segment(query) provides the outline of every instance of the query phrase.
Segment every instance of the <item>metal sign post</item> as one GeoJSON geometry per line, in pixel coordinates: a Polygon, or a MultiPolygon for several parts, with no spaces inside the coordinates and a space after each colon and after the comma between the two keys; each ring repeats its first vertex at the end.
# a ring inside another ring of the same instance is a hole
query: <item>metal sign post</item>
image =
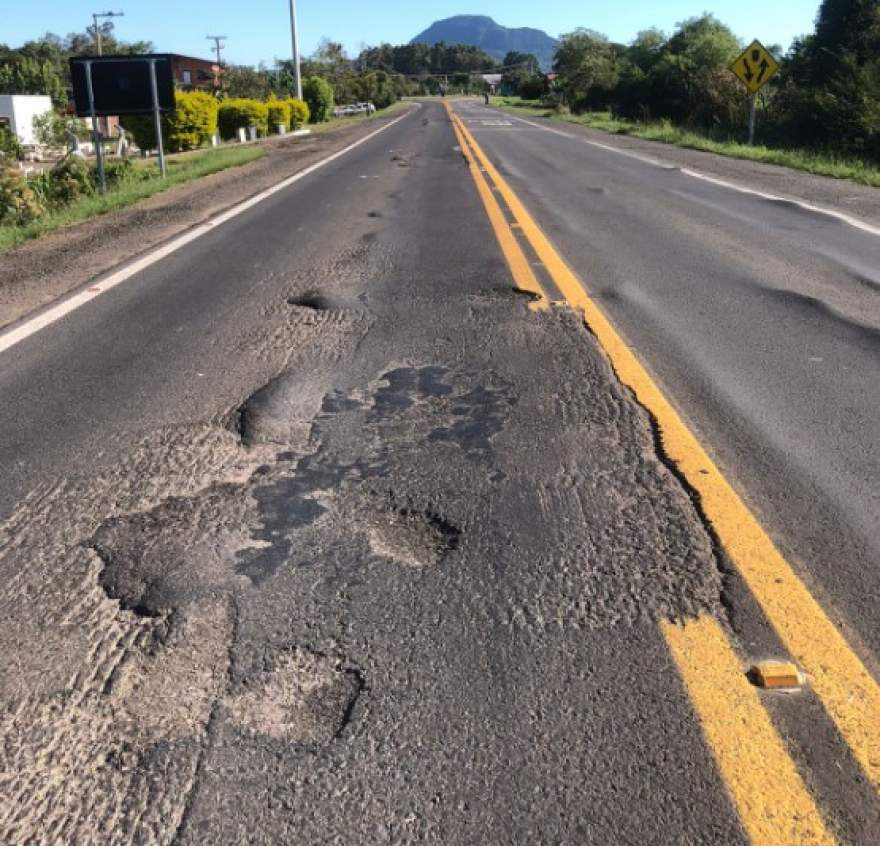
{"type": "Polygon", "coordinates": [[[157,141],[157,146],[160,171],[162,178],[166,178],[166,166],[163,141],[161,127],[161,116],[159,103],[156,73],[156,59],[149,60],[154,124],[157,141]]]}
{"type": "Polygon", "coordinates": [[[749,117],[748,134],[748,146],[754,146],[756,115],[756,94],[750,94],[748,98],[749,117]]]}
{"type": "Polygon", "coordinates": [[[91,71],[92,62],[86,60],[84,63],[88,94],[89,108],[92,124],[92,136],[96,154],[96,162],[99,180],[100,191],[102,195],[106,195],[106,177],[104,168],[103,153],[103,137],[98,125],[98,121],[96,113],[91,71]]]}

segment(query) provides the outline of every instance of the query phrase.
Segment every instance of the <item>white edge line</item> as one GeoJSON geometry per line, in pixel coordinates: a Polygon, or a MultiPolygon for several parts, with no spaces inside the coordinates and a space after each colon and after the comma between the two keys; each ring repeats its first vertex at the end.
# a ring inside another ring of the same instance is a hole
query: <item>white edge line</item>
{"type": "Polygon", "coordinates": [[[417,103],[415,108],[387,123],[355,142],[223,212],[186,231],[138,259],[105,277],[98,277],[84,289],[64,299],[40,314],[5,332],[0,332],[0,354],[127,280],[143,270],[244,212],[271,196],[304,178],[325,165],[345,155],[414,113],[422,105],[417,103]]]}
{"type": "Polygon", "coordinates": [[[814,205],[802,200],[775,195],[717,178],[690,168],[680,168],[672,163],[658,160],[634,152],[580,137],[574,134],[529,121],[511,114],[514,119],[533,127],[574,140],[580,140],[587,144],[667,170],[675,169],[688,176],[708,182],[712,184],[742,193],[754,195],[772,201],[790,203],[809,211],[831,217],[867,233],[880,237],[880,228],[843,212],[814,205]]]}

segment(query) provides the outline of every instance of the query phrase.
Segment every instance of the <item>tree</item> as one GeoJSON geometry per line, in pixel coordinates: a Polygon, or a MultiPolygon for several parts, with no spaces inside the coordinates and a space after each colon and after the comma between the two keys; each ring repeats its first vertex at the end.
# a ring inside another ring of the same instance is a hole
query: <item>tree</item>
{"type": "Polygon", "coordinates": [[[579,29],[563,36],[554,61],[554,70],[559,76],[559,84],[572,108],[584,109],[607,104],[619,78],[618,50],[604,35],[588,29],[579,29]]]}
{"type": "Polygon", "coordinates": [[[798,138],[800,143],[818,147],[832,147],[880,161],[880,5],[874,0],[825,0],[820,7],[815,34],[796,41],[783,67],[777,86],[778,92],[773,105],[778,135],[782,138],[798,138]]]}
{"type": "MultiPolygon", "coordinates": [[[[0,45],[0,85],[4,86],[2,93],[41,93],[50,95],[58,108],[66,104],[70,87],[69,60],[71,56],[90,55],[96,52],[95,34],[93,26],[83,33],[70,33],[64,39],[52,33],[48,33],[15,49],[0,45]]],[[[103,53],[107,55],[145,53],[154,52],[154,47],[150,42],[144,41],[127,43],[116,39],[112,22],[107,22],[101,26],[103,53]]]]}
{"type": "Polygon", "coordinates": [[[332,86],[323,78],[316,76],[310,76],[303,81],[303,97],[309,108],[311,123],[317,123],[326,121],[331,117],[334,103],[334,95],[332,86]]]}
{"type": "Polygon", "coordinates": [[[509,51],[502,61],[503,69],[501,87],[503,92],[517,94],[524,97],[523,88],[528,87],[534,89],[536,85],[542,89],[544,81],[540,71],[540,65],[538,59],[532,54],[515,51],[509,51]]]}
{"type": "Polygon", "coordinates": [[[263,67],[257,68],[244,65],[228,65],[223,68],[221,76],[221,84],[224,95],[232,98],[265,99],[273,93],[277,86],[277,76],[263,67]]]}
{"type": "Polygon", "coordinates": [[[7,94],[49,95],[56,106],[64,105],[67,99],[64,81],[50,62],[24,56],[19,56],[13,60],[0,63],[0,93],[7,94]]]}

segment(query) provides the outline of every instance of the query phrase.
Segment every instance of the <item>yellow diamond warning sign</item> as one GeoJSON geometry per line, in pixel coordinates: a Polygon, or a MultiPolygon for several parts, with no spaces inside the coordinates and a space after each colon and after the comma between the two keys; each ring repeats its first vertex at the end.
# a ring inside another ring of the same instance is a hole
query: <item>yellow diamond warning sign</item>
{"type": "Polygon", "coordinates": [[[758,40],[754,40],[744,52],[731,64],[730,69],[746,86],[751,94],[755,94],[779,71],[779,64],[773,56],[758,40]]]}

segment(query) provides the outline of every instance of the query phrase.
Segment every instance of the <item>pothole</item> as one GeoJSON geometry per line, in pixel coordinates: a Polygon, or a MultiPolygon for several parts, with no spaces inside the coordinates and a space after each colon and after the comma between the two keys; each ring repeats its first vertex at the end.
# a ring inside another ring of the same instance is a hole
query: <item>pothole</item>
{"type": "Polygon", "coordinates": [[[371,550],[376,555],[404,566],[419,569],[438,564],[448,555],[458,548],[462,534],[461,529],[432,505],[422,506],[412,502],[404,504],[399,503],[393,492],[388,492],[384,500],[377,507],[375,491],[370,491],[370,498],[358,517],[366,533],[371,550]]]}
{"type": "Polygon", "coordinates": [[[244,487],[233,484],[216,485],[193,497],[172,497],[152,510],[109,519],[100,526],[86,546],[98,555],[104,565],[98,581],[108,597],[119,602],[121,608],[143,617],[157,617],[174,612],[205,596],[235,590],[241,584],[241,577],[234,572],[233,563],[238,552],[255,545],[249,536],[258,519],[251,499],[243,495],[244,487]]]}
{"type": "Polygon", "coordinates": [[[538,293],[529,290],[514,286],[506,285],[499,285],[491,287],[480,289],[470,294],[469,299],[473,301],[491,303],[502,301],[518,301],[536,302],[542,298],[538,293]]]}
{"type": "Polygon", "coordinates": [[[294,306],[309,309],[315,311],[325,311],[334,307],[328,298],[316,291],[311,291],[300,295],[292,296],[287,298],[287,304],[294,306]]]}
{"type": "Polygon", "coordinates": [[[364,677],[359,669],[346,664],[345,660],[302,649],[297,649],[275,657],[273,666],[256,676],[244,679],[240,691],[227,702],[230,716],[241,729],[291,743],[320,747],[340,738],[351,721],[359,697],[366,688],[364,677]]]}

